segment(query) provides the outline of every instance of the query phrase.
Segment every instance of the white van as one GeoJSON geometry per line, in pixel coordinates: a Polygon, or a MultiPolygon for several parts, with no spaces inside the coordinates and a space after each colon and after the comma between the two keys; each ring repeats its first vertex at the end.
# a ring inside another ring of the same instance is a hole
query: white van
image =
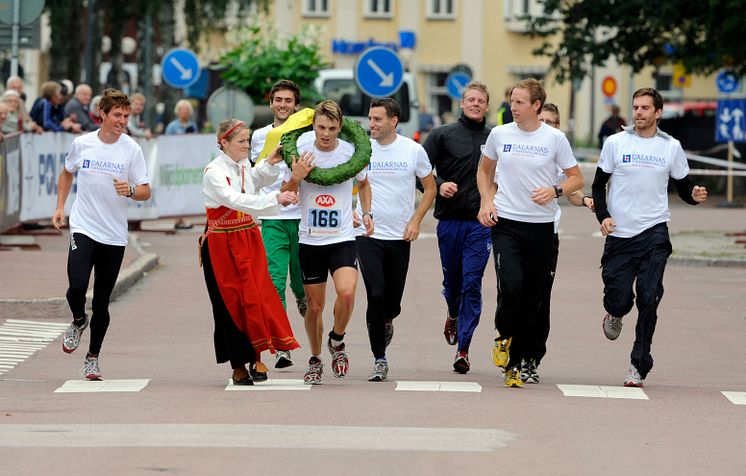
{"type": "MultiPolygon", "coordinates": [[[[344,115],[359,122],[367,130],[368,128],[368,113],[371,101],[371,97],[364,94],[358,87],[354,79],[354,73],[352,69],[327,69],[319,71],[319,76],[315,82],[315,86],[323,98],[335,100],[340,106],[344,115]]],[[[420,134],[419,125],[419,104],[416,86],[413,76],[405,71],[401,88],[392,97],[402,106],[402,114],[397,131],[402,135],[419,141],[420,134]]]]}

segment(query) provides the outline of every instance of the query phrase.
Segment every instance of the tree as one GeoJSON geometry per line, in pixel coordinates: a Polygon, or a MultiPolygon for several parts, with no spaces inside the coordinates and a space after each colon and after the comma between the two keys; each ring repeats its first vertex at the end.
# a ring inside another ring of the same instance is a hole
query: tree
{"type": "Polygon", "coordinates": [[[50,19],[50,23],[53,27],[50,34],[49,67],[49,75],[53,80],[70,79],[76,84],[80,81],[81,61],[80,51],[81,47],[81,19],[83,15],[83,5],[82,0],[46,0],[45,7],[50,19]]]}
{"type": "Polygon", "coordinates": [[[682,63],[689,72],[707,74],[724,67],[731,68],[739,75],[746,73],[746,44],[743,40],[743,28],[746,0],[668,0],[660,2],[644,0],[536,0],[543,5],[545,15],[528,18],[529,35],[547,39],[533,54],[551,57],[551,69],[555,72],[558,81],[581,79],[587,75],[591,65],[603,66],[611,56],[619,63],[629,65],[636,73],[646,66],[658,66],[669,63],[682,63]],[[556,42],[550,41],[556,35],[560,39],[556,42]]]}
{"type": "Polygon", "coordinates": [[[215,68],[221,70],[221,79],[243,90],[258,104],[266,104],[268,100],[268,93],[274,83],[280,79],[290,79],[300,86],[302,96],[307,103],[319,99],[319,95],[313,87],[313,82],[318,76],[318,71],[327,66],[320,53],[317,33],[305,26],[300,33],[283,38],[279,36],[274,29],[264,33],[259,25],[255,25],[236,33],[235,38],[242,39],[235,48],[223,54],[215,68]]]}

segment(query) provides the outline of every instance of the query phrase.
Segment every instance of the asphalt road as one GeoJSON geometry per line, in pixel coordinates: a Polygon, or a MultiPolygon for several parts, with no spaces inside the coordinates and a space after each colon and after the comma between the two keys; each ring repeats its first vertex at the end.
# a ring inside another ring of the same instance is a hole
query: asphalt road
{"type": "MultiPolygon", "coordinates": [[[[373,363],[364,325],[365,295],[360,279],[356,307],[346,340],[352,369],[345,379],[333,379],[326,356],[324,385],[299,390],[289,380],[301,380],[308,355],[302,320],[292,306],[289,317],[303,348],[293,353],[296,364],[285,371],[270,370],[274,390],[226,391],[231,369],[214,361],[210,305],[196,258],[196,231],[175,234],[141,233],[140,243],[160,257],[160,265],[111,305],[112,323],[100,358],[108,390],[142,388],[138,391],[78,392],[78,373],[88,341],[87,332],[79,350],[71,355],[62,354],[59,336],[67,315],[28,320],[42,327],[4,321],[0,325],[29,335],[52,336],[22,353],[0,340],[0,366],[12,360],[14,367],[0,376],[0,473],[5,474],[291,474],[656,474],[745,474],[746,405],[732,402],[745,393],[746,268],[668,266],[653,351],[655,366],[641,391],[625,393],[622,385],[634,336],[634,310],[617,341],[606,341],[601,330],[602,306],[599,261],[603,243],[596,222],[585,209],[563,207],[560,259],[552,305],[552,327],[547,356],[539,369],[542,383],[508,390],[490,359],[496,292],[492,259],[484,278],[484,313],[471,347],[472,372],[461,376],[451,371],[455,348],[446,345],[442,332],[445,309],[433,220],[426,222],[423,235],[413,246],[408,283],[389,356],[389,382],[366,382],[373,363]],[[596,392],[596,397],[568,396],[575,391],[596,392]]],[[[743,230],[746,226],[744,211],[674,206],[671,230],[743,230]]],[[[328,296],[325,325],[330,326],[333,295],[328,296]]]]}

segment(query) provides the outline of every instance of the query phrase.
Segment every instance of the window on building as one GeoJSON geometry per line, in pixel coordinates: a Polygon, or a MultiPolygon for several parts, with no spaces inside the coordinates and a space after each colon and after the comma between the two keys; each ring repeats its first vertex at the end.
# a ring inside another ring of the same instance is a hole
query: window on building
{"type": "MultiPolygon", "coordinates": [[[[527,21],[527,17],[541,16],[545,14],[543,6],[538,0],[505,0],[503,4],[504,6],[504,20],[509,31],[516,32],[524,32],[528,31],[527,21]]],[[[553,15],[559,19],[557,11],[553,15]]]]}
{"type": "Polygon", "coordinates": [[[331,0],[303,0],[303,15],[309,17],[330,17],[330,6],[331,0]]]}
{"type": "Polygon", "coordinates": [[[427,7],[427,19],[455,19],[455,6],[456,0],[428,0],[427,7]]]}
{"type": "Polygon", "coordinates": [[[391,18],[393,10],[393,4],[394,0],[367,0],[365,3],[366,7],[365,12],[365,17],[380,18],[391,18]]]}

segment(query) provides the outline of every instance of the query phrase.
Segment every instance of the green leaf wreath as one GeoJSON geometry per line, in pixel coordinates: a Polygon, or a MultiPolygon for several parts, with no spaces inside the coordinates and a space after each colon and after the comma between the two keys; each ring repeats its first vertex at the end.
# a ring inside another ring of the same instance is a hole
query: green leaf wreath
{"type": "MultiPolygon", "coordinates": [[[[341,183],[354,177],[369,164],[372,151],[370,141],[366,132],[361,125],[351,119],[344,116],[339,138],[354,144],[355,151],[351,158],[345,163],[329,168],[315,167],[304,180],[318,185],[327,186],[341,183]]],[[[283,134],[281,141],[283,158],[288,166],[292,167],[292,157],[300,158],[297,148],[297,141],[300,135],[313,129],[311,125],[283,134]]]]}

